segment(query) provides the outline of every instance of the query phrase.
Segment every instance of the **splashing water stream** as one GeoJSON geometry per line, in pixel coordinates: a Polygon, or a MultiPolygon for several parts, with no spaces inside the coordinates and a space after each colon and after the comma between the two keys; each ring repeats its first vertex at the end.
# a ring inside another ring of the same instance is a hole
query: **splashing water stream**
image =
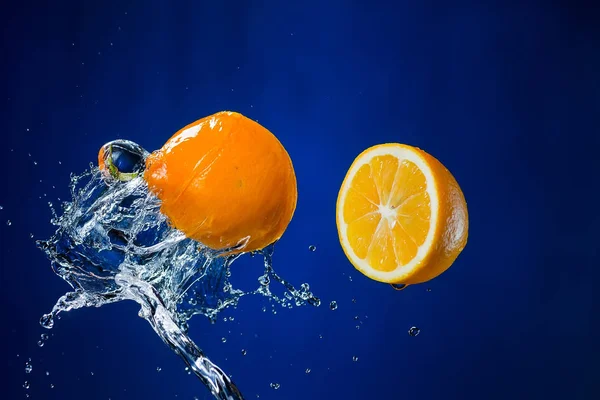
{"type": "Polygon", "coordinates": [[[160,201],[150,193],[144,180],[137,178],[124,182],[106,180],[97,168],[90,166],[90,170],[79,176],[72,176],[70,185],[72,200],[62,204],[63,215],[58,216],[50,203],[53,215],[52,222],[58,228],[51,239],[36,242],[50,259],[53,270],[74,288],[59,299],[50,313],[43,316],[40,321],[43,327],[51,329],[58,314],[83,307],[99,307],[105,304],[131,299],[141,305],[139,315],[148,321],[154,330],[173,351],[178,354],[217,399],[228,400],[241,400],[243,396],[231,380],[218,366],[211,362],[187,334],[187,320],[200,313],[215,322],[219,312],[230,306],[236,306],[241,297],[250,294],[260,294],[285,307],[308,305],[319,306],[321,301],[310,292],[308,284],[304,283],[297,289],[278,275],[272,267],[273,244],[260,252],[264,259],[264,273],[258,278],[259,286],[256,290],[248,292],[233,288],[229,281],[231,264],[240,256],[226,256],[230,249],[218,253],[186,237],[181,232],[170,226],[165,216],[160,213],[160,201]],[[286,291],[284,296],[278,297],[269,290],[271,279],[282,284],[286,291]]]}

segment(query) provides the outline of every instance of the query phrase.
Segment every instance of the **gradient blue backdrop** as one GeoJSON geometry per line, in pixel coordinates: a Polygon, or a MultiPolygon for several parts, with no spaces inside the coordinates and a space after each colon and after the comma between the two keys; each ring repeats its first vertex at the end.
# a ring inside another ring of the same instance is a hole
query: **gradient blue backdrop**
{"type": "MultiPolygon", "coordinates": [[[[209,399],[201,383],[183,371],[184,365],[137,315],[137,305],[126,303],[71,312],[58,321],[46,346],[38,348],[39,319],[67,289],[29,237],[46,238],[52,233],[47,202],[68,199],[69,172],[81,173],[95,158],[100,145],[115,138],[128,138],[153,151],[183,125],[219,110],[236,110],[262,123],[280,138],[294,161],[300,191],[297,213],[275,252],[275,268],[295,285],[308,281],[324,305],[279,311],[276,315],[261,312],[265,299],[248,298],[224,315],[236,320],[211,325],[201,317],[191,321],[191,337],[233,378],[248,399],[471,399],[600,399],[598,292],[598,197],[600,98],[598,22],[593,3],[550,2],[342,1],[21,1],[4,2],[0,13],[2,76],[0,87],[2,181],[0,185],[0,338],[0,399],[22,399],[27,391],[32,399],[209,399]],[[418,146],[438,157],[453,173],[464,190],[470,213],[469,245],[451,269],[433,282],[398,292],[355,273],[338,244],[334,213],[337,191],[353,158],[368,146],[385,142],[402,142],[418,146]],[[419,337],[410,337],[406,331],[414,325],[422,329],[419,337]],[[25,375],[24,363],[31,356],[33,372],[25,375]],[[337,311],[328,310],[331,299],[339,303],[337,311]],[[277,392],[268,386],[272,381],[282,384],[277,392]],[[32,384],[28,391],[21,387],[26,379],[32,384]]],[[[245,288],[253,287],[261,266],[245,258],[234,267],[234,282],[245,288]]]]}

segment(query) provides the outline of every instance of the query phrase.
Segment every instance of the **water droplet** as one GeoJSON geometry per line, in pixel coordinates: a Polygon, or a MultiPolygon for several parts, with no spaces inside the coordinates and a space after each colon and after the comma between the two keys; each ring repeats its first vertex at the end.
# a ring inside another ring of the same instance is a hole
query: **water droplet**
{"type": "Polygon", "coordinates": [[[242,349],[241,352],[244,357],[247,353],[248,352],[244,349],[242,349]]]}
{"type": "Polygon", "coordinates": [[[51,329],[52,328],[54,323],[52,314],[45,314],[41,317],[40,321],[40,325],[45,328],[47,329],[51,329]]]}
{"type": "Polygon", "coordinates": [[[278,383],[270,383],[270,387],[274,389],[274,390],[278,390],[280,388],[280,384],[278,383]]]}
{"type": "Polygon", "coordinates": [[[51,389],[54,388],[54,384],[50,384],[50,387],[51,389]]]}
{"type": "Polygon", "coordinates": [[[323,339],[323,335],[321,334],[319,334],[319,338],[322,339],[323,339]]]}
{"type": "Polygon", "coordinates": [[[32,365],[28,362],[26,362],[25,367],[25,372],[29,374],[30,373],[32,372],[32,365]]]}
{"type": "Polygon", "coordinates": [[[43,347],[44,345],[44,341],[41,340],[37,342],[37,344],[39,347],[43,347]]]}
{"type": "Polygon", "coordinates": [[[36,165],[38,164],[37,161],[34,161],[33,164],[36,165]]]}
{"type": "Polygon", "coordinates": [[[49,336],[48,334],[44,333],[40,335],[41,339],[44,340],[48,340],[49,336]]]}
{"type": "Polygon", "coordinates": [[[227,339],[224,337],[221,339],[222,343],[226,343],[227,339]]]}
{"type": "Polygon", "coordinates": [[[156,370],[158,372],[160,372],[162,370],[161,367],[157,367],[156,370]]]}
{"type": "Polygon", "coordinates": [[[33,233],[30,233],[29,236],[32,240],[34,237],[33,233]]]}
{"type": "Polygon", "coordinates": [[[313,252],[316,251],[316,246],[312,245],[309,246],[309,251],[313,252]]]}
{"type": "Polygon", "coordinates": [[[352,276],[349,276],[349,280],[352,282],[353,281],[352,276]]]}
{"type": "Polygon", "coordinates": [[[270,280],[269,276],[265,275],[258,277],[258,279],[259,283],[263,286],[265,286],[269,285],[270,281],[270,280]]]}
{"type": "Polygon", "coordinates": [[[90,372],[91,375],[94,376],[94,372],[90,372]]]}
{"type": "Polygon", "coordinates": [[[0,210],[3,210],[3,206],[0,205],[0,210]]]}
{"type": "Polygon", "coordinates": [[[357,300],[356,302],[356,299],[352,299],[352,303],[356,304],[357,300]]]}
{"type": "Polygon", "coordinates": [[[415,337],[419,335],[420,331],[421,330],[417,327],[414,326],[410,328],[408,332],[410,336],[415,337]]]}
{"type": "Polygon", "coordinates": [[[189,300],[189,304],[194,306],[197,305],[197,300],[194,298],[190,298],[189,300]]]}
{"type": "Polygon", "coordinates": [[[309,369],[308,367],[305,371],[306,374],[309,374],[311,371],[310,367],[309,369]]]}
{"type": "Polygon", "coordinates": [[[25,381],[23,385],[23,386],[25,389],[29,389],[30,387],[30,383],[27,381],[25,381]]]}
{"type": "Polygon", "coordinates": [[[46,371],[46,376],[49,376],[50,375],[49,371],[46,371]]]}
{"type": "Polygon", "coordinates": [[[11,226],[12,224],[11,220],[7,220],[6,224],[7,226],[11,226]]]}
{"type": "Polygon", "coordinates": [[[338,307],[337,302],[335,301],[331,301],[330,305],[330,309],[332,310],[336,310],[338,307]]]}
{"type": "Polygon", "coordinates": [[[309,304],[314,305],[312,306],[319,307],[321,304],[321,302],[319,298],[313,296],[307,300],[309,304]]]}
{"type": "Polygon", "coordinates": [[[431,292],[431,288],[427,288],[426,290],[427,292],[431,292]]]}
{"type": "Polygon", "coordinates": [[[358,357],[357,356],[353,356],[352,360],[355,362],[359,361],[358,360],[358,357]]]}
{"type": "Polygon", "coordinates": [[[356,325],[356,328],[357,330],[361,328],[360,327],[359,325],[356,325]]]}
{"type": "Polygon", "coordinates": [[[234,317],[232,316],[230,316],[229,319],[229,321],[234,321],[234,317]]]}

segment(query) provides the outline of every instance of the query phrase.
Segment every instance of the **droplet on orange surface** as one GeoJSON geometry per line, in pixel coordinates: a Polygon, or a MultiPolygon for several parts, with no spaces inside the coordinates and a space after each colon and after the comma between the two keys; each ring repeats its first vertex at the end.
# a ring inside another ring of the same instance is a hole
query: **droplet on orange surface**
{"type": "Polygon", "coordinates": [[[296,179],[291,159],[283,146],[274,135],[258,123],[236,112],[219,112],[188,125],[173,135],[162,147],[147,158],[144,176],[151,190],[162,202],[161,210],[170,220],[173,226],[192,238],[215,250],[236,249],[232,252],[246,252],[262,249],[280,238],[290,222],[296,207],[297,197],[296,179]]]}

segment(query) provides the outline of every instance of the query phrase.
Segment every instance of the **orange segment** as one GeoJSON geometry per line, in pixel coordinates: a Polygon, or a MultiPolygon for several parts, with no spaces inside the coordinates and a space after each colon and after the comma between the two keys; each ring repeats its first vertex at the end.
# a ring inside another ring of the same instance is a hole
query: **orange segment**
{"type": "Polygon", "coordinates": [[[373,214],[368,214],[358,219],[352,221],[348,226],[348,237],[353,249],[359,257],[363,258],[366,257],[370,249],[371,241],[364,239],[367,237],[375,235],[376,232],[381,219],[381,216],[377,213],[371,213],[373,214]]]}
{"type": "Polygon", "coordinates": [[[348,172],[338,195],[337,212],[338,233],[342,247],[352,264],[366,276],[382,282],[406,284],[424,282],[440,274],[450,266],[466,244],[468,225],[467,210],[463,195],[453,176],[439,161],[421,150],[410,146],[398,144],[386,144],[369,148],[356,158],[348,172]]]}

